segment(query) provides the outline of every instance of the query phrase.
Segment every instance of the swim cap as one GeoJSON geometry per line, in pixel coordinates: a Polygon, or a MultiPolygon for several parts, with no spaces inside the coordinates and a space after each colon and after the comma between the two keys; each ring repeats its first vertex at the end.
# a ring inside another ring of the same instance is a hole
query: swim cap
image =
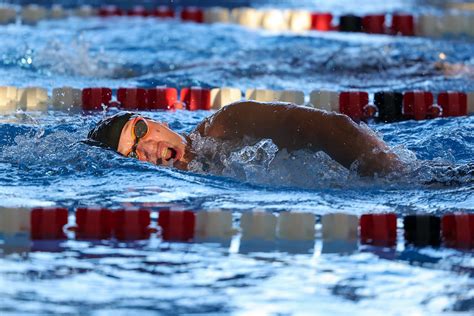
{"type": "Polygon", "coordinates": [[[95,145],[112,149],[117,151],[122,130],[126,123],[133,117],[134,113],[128,112],[122,112],[108,118],[101,120],[94,129],[91,130],[88,135],[88,139],[94,142],[95,145]]]}

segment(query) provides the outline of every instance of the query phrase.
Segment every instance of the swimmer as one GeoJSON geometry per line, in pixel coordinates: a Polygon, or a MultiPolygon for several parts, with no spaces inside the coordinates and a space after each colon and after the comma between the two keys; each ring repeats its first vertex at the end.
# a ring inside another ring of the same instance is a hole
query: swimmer
{"type": "Polygon", "coordinates": [[[284,103],[262,103],[251,101],[243,101],[228,105],[204,120],[188,135],[180,135],[169,128],[168,124],[160,122],[129,112],[122,112],[103,120],[89,133],[88,138],[96,144],[116,151],[123,156],[137,159],[159,165],[171,165],[182,170],[188,170],[188,165],[196,155],[192,140],[194,135],[212,138],[219,141],[238,142],[244,139],[251,139],[257,142],[262,139],[271,139],[279,150],[286,149],[289,153],[299,150],[322,151],[346,168],[356,167],[357,172],[363,176],[385,175],[401,170],[403,166],[398,156],[391,152],[389,147],[369,129],[358,124],[345,115],[284,103]]]}

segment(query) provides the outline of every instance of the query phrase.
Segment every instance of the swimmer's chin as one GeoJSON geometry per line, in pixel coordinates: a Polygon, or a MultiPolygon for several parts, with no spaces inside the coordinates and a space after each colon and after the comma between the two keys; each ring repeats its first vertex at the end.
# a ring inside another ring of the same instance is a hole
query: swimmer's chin
{"type": "Polygon", "coordinates": [[[180,170],[187,171],[188,169],[188,162],[182,161],[178,161],[180,160],[173,162],[173,167],[174,167],[180,170]]]}
{"type": "Polygon", "coordinates": [[[186,152],[182,158],[183,159],[176,160],[173,162],[173,166],[178,169],[181,170],[185,171],[189,170],[188,166],[189,162],[193,160],[194,156],[194,154],[190,152],[186,152]]]}
{"type": "Polygon", "coordinates": [[[173,162],[173,166],[178,169],[181,170],[185,171],[189,170],[188,166],[189,162],[193,160],[195,156],[195,155],[191,148],[190,147],[186,147],[183,154],[182,153],[181,159],[179,159],[173,162]]]}
{"type": "Polygon", "coordinates": [[[149,161],[149,162],[154,164],[155,165],[165,167],[173,167],[180,170],[187,171],[188,169],[188,163],[187,161],[177,160],[164,161],[161,159],[157,159],[157,161],[153,162],[149,161]]]}

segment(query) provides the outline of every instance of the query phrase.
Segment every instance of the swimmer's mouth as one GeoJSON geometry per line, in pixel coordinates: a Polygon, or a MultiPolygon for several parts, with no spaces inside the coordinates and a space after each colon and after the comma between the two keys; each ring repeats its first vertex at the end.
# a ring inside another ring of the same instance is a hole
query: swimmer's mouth
{"type": "Polygon", "coordinates": [[[173,148],[169,147],[166,147],[162,149],[161,155],[161,159],[164,161],[168,162],[173,159],[176,159],[177,155],[177,151],[173,148]]]}

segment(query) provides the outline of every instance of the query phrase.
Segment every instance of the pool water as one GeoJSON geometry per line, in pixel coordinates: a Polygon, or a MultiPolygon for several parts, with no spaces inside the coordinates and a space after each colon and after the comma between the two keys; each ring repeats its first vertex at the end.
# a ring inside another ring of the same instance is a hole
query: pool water
{"type": "MultiPolygon", "coordinates": [[[[470,313],[474,310],[474,258],[471,250],[405,247],[401,241],[392,249],[362,247],[350,254],[321,254],[321,242],[316,240],[314,252],[297,254],[277,251],[246,254],[238,251],[238,236],[229,245],[206,243],[167,243],[158,238],[130,243],[112,241],[92,242],[69,240],[50,248],[42,244],[29,254],[0,254],[0,310],[2,314],[45,313],[62,314],[126,314],[138,312],[146,314],[333,314],[418,314],[459,312],[470,313]]],[[[364,179],[341,168],[324,155],[299,152],[295,154],[275,153],[274,145],[266,140],[252,146],[231,150],[204,139],[199,140],[203,150],[222,150],[225,163],[218,173],[196,164],[191,173],[134,161],[80,142],[103,115],[52,112],[0,115],[0,207],[65,206],[71,210],[80,206],[159,208],[168,205],[196,210],[223,209],[232,210],[236,228],[241,215],[255,208],[275,213],[285,210],[310,212],[319,216],[335,212],[359,215],[366,213],[395,212],[401,216],[416,213],[440,215],[455,211],[474,212],[474,179],[471,171],[474,153],[474,116],[368,125],[405,158],[411,172],[392,179],[364,179]],[[447,175],[433,166],[450,165],[460,172],[454,175],[447,175]]],[[[109,88],[165,85],[177,87],[189,86],[288,89],[303,90],[307,96],[313,89],[360,89],[370,92],[385,90],[400,91],[420,89],[436,92],[447,90],[474,91],[474,74],[447,76],[433,66],[442,55],[450,62],[474,66],[474,42],[467,38],[448,38],[436,39],[337,33],[280,34],[246,29],[235,25],[205,25],[137,18],[69,18],[64,20],[42,22],[35,26],[12,25],[0,26],[0,86],[40,86],[50,90],[62,86],[84,87],[105,86],[109,88]]],[[[404,9],[417,12],[440,10],[420,1],[397,1],[387,4],[364,1],[360,4],[339,0],[324,4],[329,11],[363,13],[404,9]]],[[[211,113],[204,111],[146,112],[181,132],[187,132],[211,113]]],[[[277,6],[296,7],[295,2],[279,1],[277,6]]],[[[316,8],[318,1],[303,1],[306,8],[316,8]]],[[[269,5],[259,0],[255,5],[269,5]]]]}

